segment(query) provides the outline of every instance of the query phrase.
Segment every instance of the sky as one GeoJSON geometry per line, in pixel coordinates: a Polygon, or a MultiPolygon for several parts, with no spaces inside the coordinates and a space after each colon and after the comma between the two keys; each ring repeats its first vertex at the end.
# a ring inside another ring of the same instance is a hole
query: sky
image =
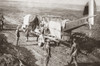
{"type": "MultiPolygon", "coordinates": [[[[50,3],[53,4],[51,3],[64,4],[71,4],[82,5],[86,4],[86,2],[90,1],[88,0],[0,0],[1,1],[18,1],[31,2],[35,2],[46,3],[50,3]]],[[[100,5],[100,0],[95,0],[97,5],[100,5]]]]}
{"type": "MultiPolygon", "coordinates": [[[[1,2],[7,2],[5,4],[2,5],[12,5],[12,6],[15,6],[15,4],[19,4],[19,6],[23,6],[24,5],[24,6],[48,7],[49,8],[49,7],[51,8],[54,7],[55,9],[57,6],[59,8],[77,9],[77,10],[82,10],[88,1],[89,2],[89,0],[0,0],[0,2],[1,4],[0,5],[2,4],[1,2]],[[79,6],[75,6],[75,7],[73,7],[74,5],[82,5],[82,7],[80,6],[80,9],[79,6]],[[68,6],[70,4],[70,5],[73,5],[73,6],[68,6]],[[16,1],[19,1],[16,3],[16,1]],[[23,1],[24,3],[22,3],[23,1]],[[37,2],[36,4],[35,2],[37,2]],[[15,3],[14,2],[15,1],[15,3]],[[20,1],[22,1],[20,2],[20,1]],[[43,3],[41,4],[41,3],[43,3]],[[10,2],[9,2],[10,1],[10,2]],[[13,1],[13,2],[12,1],[13,1]],[[8,4],[7,4],[8,3],[8,4]]],[[[96,3],[96,6],[99,6],[97,8],[98,11],[100,11],[100,0],[95,0],[96,3]]],[[[18,6],[18,5],[17,6],[18,6]]]]}

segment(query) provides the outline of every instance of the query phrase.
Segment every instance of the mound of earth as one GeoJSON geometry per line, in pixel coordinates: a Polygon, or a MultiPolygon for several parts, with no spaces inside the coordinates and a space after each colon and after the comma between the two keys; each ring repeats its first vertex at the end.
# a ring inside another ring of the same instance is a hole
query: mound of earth
{"type": "Polygon", "coordinates": [[[0,66],[22,66],[20,65],[25,66],[38,66],[35,64],[36,60],[32,54],[30,53],[31,52],[26,49],[22,47],[15,46],[10,43],[8,43],[7,38],[4,34],[0,34],[0,66]]]}

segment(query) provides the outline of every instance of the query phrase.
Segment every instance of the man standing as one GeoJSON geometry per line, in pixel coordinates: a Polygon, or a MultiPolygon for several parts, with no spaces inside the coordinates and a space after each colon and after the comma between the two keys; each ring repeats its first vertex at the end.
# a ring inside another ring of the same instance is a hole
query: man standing
{"type": "Polygon", "coordinates": [[[4,20],[3,22],[4,18],[4,17],[2,13],[0,13],[0,29],[3,30],[4,20]]]}
{"type": "Polygon", "coordinates": [[[71,59],[69,63],[68,64],[69,66],[72,62],[76,65],[74,66],[78,66],[76,56],[77,58],[78,50],[78,44],[76,43],[76,39],[73,39],[73,40],[72,44],[73,42],[71,49],[71,54],[70,52],[71,58],[71,59]]]}
{"type": "Polygon", "coordinates": [[[69,63],[68,64],[68,65],[72,63],[73,61],[75,65],[76,66],[78,66],[77,59],[77,57],[79,53],[83,54],[87,56],[88,54],[86,52],[82,52],[81,49],[83,49],[83,45],[87,46],[85,44],[88,40],[88,36],[87,38],[86,34],[82,33],[75,32],[77,33],[73,33],[70,38],[71,40],[71,45],[72,43],[71,48],[71,54],[70,52],[71,59],[69,63]]]}
{"type": "Polygon", "coordinates": [[[26,39],[27,43],[28,41],[29,33],[30,31],[28,30],[30,30],[27,24],[26,27],[25,31],[26,39]]]}
{"type": "Polygon", "coordinates": [[[45,59],[45,66],[48,66],[49,61],[51,56],[50,53],[50,40],[48,39],[46,39],[45,47],[45,51],[44,55],[45,59]]]}
{"type": "Polygon", "coordinates": [[[16,35],[17,39],[16,44],[18,47],[18,44],[20,36],[19,25],[16,30],[16,35]]]}

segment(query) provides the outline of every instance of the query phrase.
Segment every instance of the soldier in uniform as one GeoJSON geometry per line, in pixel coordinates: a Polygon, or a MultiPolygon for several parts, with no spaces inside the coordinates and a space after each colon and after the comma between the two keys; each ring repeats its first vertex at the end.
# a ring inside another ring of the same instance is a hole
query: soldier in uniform
{"type": "Polygon", "coordinates": [[[26,27],[25,33],[26,37],[26,41],[28,41],[29,34],[30,30],[29,32],[29,27],[27,25],[26,27]]]}
{"type": "Polygon", "coordinates": [[[71,58],[71,59],[69,63],[69,66],[73,61],[75,65],[76,66],[78,66],[76,56],[77,58],[78,50],[78,44],[76,43],[76,39],[73,39],[73,40],[72,44],[73,42],[71,49],[71,54],[70,52],[71,58]]]}
{"type": "Polygon", "coordinates": [[[45,59],[45,66],[48,66],[49,60],[51,56],[50,53],[50,40],[48,39],[46,39],[45,47],[45,51],[44,55],[45,59]]]}
{"type": "Polygon", "coordinates": [[[70,52],[71,59],[69,63],[67,64],[72,64],[70,63],[74,62],[75,66],[78,66],[77,59],[77,57],[79,53],[83,54],[87,56],[87,53],[82,52],[81,49],[82,49],[81,45],[85,43],[86,41],[87,43],[88,37],[86,37],[86,34],[82,33],[74,33],[71,37],[71,43],[72,41],[71,45],[72,43],[71,48],[71,54],[70,52]]]}
{"type": "Polygon", "coordinates": [[[16,32],[17,41],[16,44],[18,46],[19,39],[20,37],[20,32],[19,27],[18,25],[16,32]]]}
{"type": "Polygon", "coordinates": [[[2,30],[3,29],[4,21],[4,17],[2,13],[0,13],[0,25],[1,23],[0,29],[2,30]]]}

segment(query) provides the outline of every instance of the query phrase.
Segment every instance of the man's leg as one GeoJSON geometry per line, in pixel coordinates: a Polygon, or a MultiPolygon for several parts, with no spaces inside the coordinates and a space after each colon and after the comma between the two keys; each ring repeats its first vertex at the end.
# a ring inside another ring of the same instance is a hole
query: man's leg
{"type": "Polygon", "coordinates": [[[71,58],[69,62],[68,63],[69,66],[73,61],[73,56],[71,56],[71,58]]]}
{"type": "Polygon", "coordinates": [[[48,66],[49,60],[49,55],[46,59],[46,66],[48,66]]]}
{"type": "Polygon", "coordinates": [[[49,48],[49,57],[51,57],[51,48],[49,48]]]}
{"type": "Polygon", "coordinates": [[[26,41],[28,41],[28,32],[26,35],[26,41]]]}
{"type": "Polygon", "coordinates": [[[16,45],[18,46],[19,38],[18,36],[17,39],[16,45]]]}
{"type": "Polygon", "coordinates": [[[1,29],[3,30],[3,26],[4,24],[2,20],[2,24],[1,27],[2,25],[1,29]]]}
{"type": "Polygon", "coordinates": [[[75,66],[78,66],[76,57],[74,57],[74,62],[75,66]]]}
{"type": "Polygon", "coordinates": [[[37,40],[35,41],[38,41],[39,36],[37,36],[37,40]]]}
{"type": "Polygon", "coordinates": [[[1,29],[1,24],[0,26],[0,31],[1,29]]]}
{"type": "Polygon", "coordinates": [[[27,37],[27,43],[28,41],[28,35],[27,37]]]}

